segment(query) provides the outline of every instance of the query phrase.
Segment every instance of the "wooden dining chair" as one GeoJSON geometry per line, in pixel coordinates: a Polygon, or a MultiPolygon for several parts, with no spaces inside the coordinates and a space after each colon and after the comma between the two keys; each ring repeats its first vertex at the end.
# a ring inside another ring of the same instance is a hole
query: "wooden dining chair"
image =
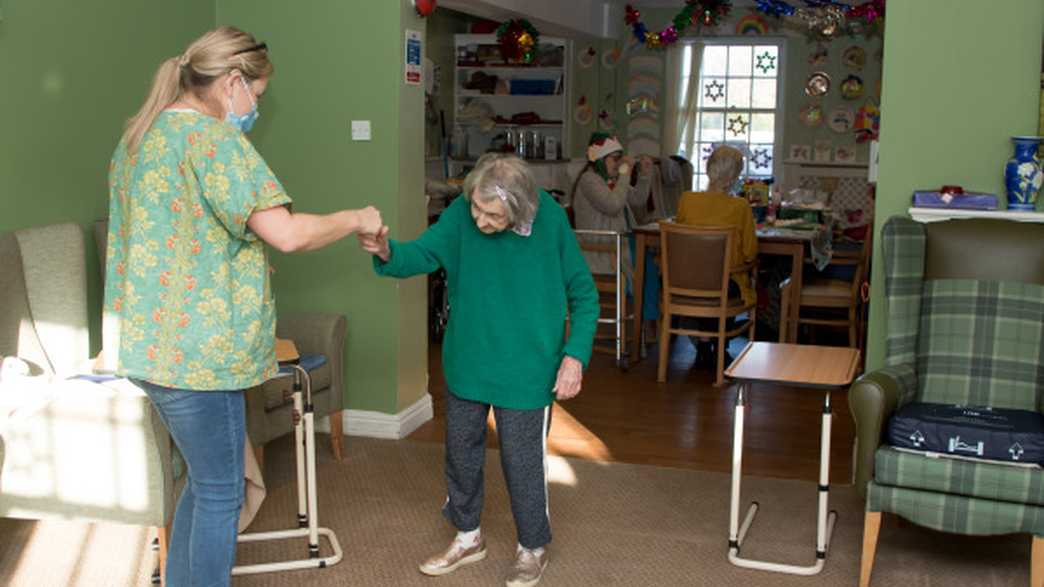
{"type": "Polygon", "coordinates": [[[871,247],[872,227],[859,249],[852,251],[835,251],[828,266],[848,266],[854,268],[852,280],[809,276],[806,271],[799,296],[794,291],[789,278],[781,283],[781,311],[779,342],[785,342],[791,328],[799,328],[803,324],[841,328],[846,328],[848,332],[848,346],[861,349],[863,345],[862,310],[862,290],[869,274],[868,270],[871,247]],[[792,303],[799,303],[797,324],[788,319],[792,303]],[[803,309],[818,311],[817,315],[800,314],[803,309]],[[824,313],[835,312],[838,316],[830,316],[824,313]]]}
{"type": "MultiPolygon", "coordinates": [[[[657,379],[661,383],[666,381],[671,335],[676,334],[716,338],[716,386],[721,386],[723,379],[725,349],[728,339],[747,330],[749,339],[754,339],[755,315],[755,303],[745,304],[741,297],[729,297],[730,274],[738,269],[732,266],[731,252],[736,235],[734,229],[727,227],[696,227],[660,221],[660,236],[662,281],[662,308],[659,335],[659,359],[657,379]],[[671,326],[673,316],[716,319],[717,326],[713,331],[671,326]],[[749,312],[749,320],[728,329],[728,319],[749,312]]],[[[753,283],[756,264],[750,263],[742,266],[741,270],[749,272],[753,283]]]]}

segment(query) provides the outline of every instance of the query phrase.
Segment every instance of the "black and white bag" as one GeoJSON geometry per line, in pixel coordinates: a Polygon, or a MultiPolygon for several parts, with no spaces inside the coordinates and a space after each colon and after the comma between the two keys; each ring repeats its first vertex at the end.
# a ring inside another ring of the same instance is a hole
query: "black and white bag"
{"type": "Polygon", "coordinates": [[[1035,411],[926,403],[910,403],[897,410],[888,423],[887,442],[898,448],[1006,462],[1039,464],[1044,463],[1044,416],[1035,411]]]}

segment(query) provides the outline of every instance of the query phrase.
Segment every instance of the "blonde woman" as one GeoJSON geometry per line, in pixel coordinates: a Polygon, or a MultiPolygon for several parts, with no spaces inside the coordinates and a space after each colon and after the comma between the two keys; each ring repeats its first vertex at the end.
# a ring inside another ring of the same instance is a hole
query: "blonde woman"
{"type": "Polygon", "coordinates": [[[506,578],[507,587],[529,587],[538,583],[550,558],[545,546],[552,540],[548,512],[545,439],[549,430],[552,401],[570,399],[581,391],[582,371],[589,361],[599,309],[596,287],[563,210],[546,192],[538,191],[526,163],[515,156],[484,154],[465,181],[463,195],[445,210],[437,223],[411,242],[388,241],[386,228],[375,236],[359,236],[362,247],[373,255],[377,274],[400,278],[446,269],[451,313],[443,345],[443,361],[448,390],[446,396],[446,496],[443,513],[458,531],[448,546],[419,566],[422,574],[443,575],[486,557],[486,543],[479,526],[483,499],[483,470],[488,413],[492,409],[497,425],[502,465],[518,536],[515,561],[506,578]],[[569,336],[565,337],[566,316],[570,319],[569,336]]]}
{"type": "Polygon", "coordinates": [[[151,399],[187,463],[187,480],[175,512],[165,577],[167,586],[228,585],[236,551],[237,522],[244,495],[244,390],[275,375],[274,337],[275,315],[264,242],[284,252],[317,249],[355,232],[378,231],[382,223],[376,209],[346,210],[322,216],[290,212],[287,192],[245,135],[258,117],[258,104],[273,70],[265,44],[233,27],[222,27],[202,35],[181,54],[162,62],[141,111],[130,119],[110,165],[110,215],[105,295],[107,360],[116,355],[117,373],[135,380],[151,399]]]}

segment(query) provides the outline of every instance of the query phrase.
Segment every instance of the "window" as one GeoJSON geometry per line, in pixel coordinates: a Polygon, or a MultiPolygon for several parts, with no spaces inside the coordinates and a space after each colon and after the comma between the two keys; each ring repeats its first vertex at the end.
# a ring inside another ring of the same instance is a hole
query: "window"
{"type": "Polygon", "coordinates": [[[722,143],[734,144],[746,153],[747,167],[744,175],[748,177],[767,177],[775,175],[776,154],[781,141],[780,93],[782,45],[760,38],[757,44],[739,39],[729,40],[722,39],[720,43],[696,43],[685,46],[682,58],[679,85],[683,105],[696,98],[695,108],[681,108],[681,116],[689,119],[679,121],[679,153],[692,161],[694,168],[693,189],[702,190],[707,188],[706,161],[714,147],[722,143]]]}

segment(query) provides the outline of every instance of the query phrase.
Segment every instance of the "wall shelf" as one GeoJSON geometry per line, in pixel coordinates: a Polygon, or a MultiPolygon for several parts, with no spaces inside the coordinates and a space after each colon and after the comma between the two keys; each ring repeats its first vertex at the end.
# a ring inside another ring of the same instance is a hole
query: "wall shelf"
{"type": "Polygon", "coordinates": [[[919,207],[910,207],[908,211],[912,219],[919,222],[926,223],[958,219],[977,218],[984,218],[1008,220],[1014,221],[1044,223],[1044,212],[1030,212],[999,210],[981,210],[919,207]]]}

